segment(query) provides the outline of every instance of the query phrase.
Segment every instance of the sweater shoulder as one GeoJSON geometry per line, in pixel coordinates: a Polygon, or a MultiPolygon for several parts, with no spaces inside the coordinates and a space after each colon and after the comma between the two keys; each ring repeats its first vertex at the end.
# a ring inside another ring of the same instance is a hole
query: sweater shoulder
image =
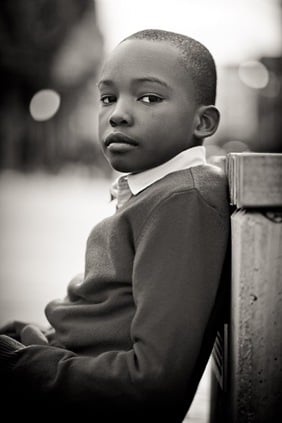
{"type": "Polygon", "coordinates": [[[228,190],[227,179],[223,171],[218,167],[210,165],[193,167],[183,170],[170,173],[140,193],[140,200],[154,204],[161,202],[167,198],[173,196],[173,194],[189,192],[192,190],[197,191],[209,205],[215,208],[220,207],[222,203],[227,203],[228,199],[228,190]]]}
{"type": "Polygon", "coordinates": [[[218,210],[219,214],[229,214],[228,185],[227,178],[224,172],[219,167],[212,165],[207,165],[203,166],[195,167],[190,169],[191,173],[194,183],[195,188],[197,189],[204,200],[213,208],[218,210]]]}
{"type": "Polygon", "coordinates": [[[192,194],[201,196],[205,203],[216,210],[220,215],[224,215],[228,213],[228,208],[227,185],[226,178],[223,172],[218,167],[207,165],[190,168],[170,173],[141,192],[130,200],[128,206],[124,208],[124,213],[129,216],[134,217],[134,220],[143,220],[157,207],[170,199],[173,201],[174,196],[181,193],[183,200],[191,198],[192,194]]]}

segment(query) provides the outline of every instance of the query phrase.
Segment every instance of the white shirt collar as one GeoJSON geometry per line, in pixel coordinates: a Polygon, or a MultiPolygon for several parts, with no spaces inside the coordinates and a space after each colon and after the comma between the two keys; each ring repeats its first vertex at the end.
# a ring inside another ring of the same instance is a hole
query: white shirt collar
{"type": "Polygon", "coordinates": [[[205,146],[196,146],[183,151],[168,161],[160,165],[142,172],[134,174],[129,174],[127,177],[129,187],[133,195],[137,194],[157,181],[161,179],[170,173],[177,171],[183,170],[191,167],[198,166],[206,164],[205,146]]]}

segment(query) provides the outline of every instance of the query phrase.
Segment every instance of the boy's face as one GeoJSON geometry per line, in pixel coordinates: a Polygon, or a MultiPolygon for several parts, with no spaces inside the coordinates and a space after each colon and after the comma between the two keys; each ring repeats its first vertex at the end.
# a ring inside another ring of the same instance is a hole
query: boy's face
{"type": "Polygon", "coordinates": [[[99,137],[105,156],[115,170],[122,172],[139,172],[162,164],[183,150],[194,145],[193,136],[197,106],[194,99],[193,86],[188,73],[180,63],[178,50],[164,42],[152,42],[145,40],[128,40],[118,45],[104,66],[98,85],[100,92],[99,127],[99,137]]]}

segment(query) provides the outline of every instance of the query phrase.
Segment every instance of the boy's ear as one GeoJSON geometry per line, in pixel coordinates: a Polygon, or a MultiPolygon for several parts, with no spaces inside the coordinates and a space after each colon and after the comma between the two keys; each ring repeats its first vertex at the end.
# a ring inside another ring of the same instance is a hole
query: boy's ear
{"type": "Polygon", "coordinates": [[[201,106],[197,111],[196,118],[196,122],[194,132],[194,136],[201,139],[208,137],[214,134],[218,127],[220,118],[220,114],[217,108],[211,104],[207,106],[201,106]]]}

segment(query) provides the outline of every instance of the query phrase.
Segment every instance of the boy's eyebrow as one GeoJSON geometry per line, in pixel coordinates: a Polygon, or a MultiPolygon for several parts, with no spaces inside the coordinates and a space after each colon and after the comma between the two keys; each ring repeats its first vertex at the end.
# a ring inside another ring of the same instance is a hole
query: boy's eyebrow
{"type": "Polygon", "coordinates": [[[104,85],[109,86],[113,85],[113,82],[110,80],[100,80],[96,85],[99,89],[101,85],[104,85]]]}
{"type": "MultiPolygon", "coordinates": [[[[142,77],[133,79],[132,84],[146,83],[147,82],[152,83],[156,83],[163,86],[168,89],[170,88],[168,84],[163,80],[153,76],[150,76],[146,77],[142,77]]],[[[110,80],[101,80],[97,83],[97,87],[99,88],[103,85],[107,86],[111,86],[114,85],[114,82],[110,80]]]]}
{"type": "Polygon", "coordinates": [[[140,83],[144,83],[148,82],[157,83],[167,88],[170,88],[168,84],[163,80],[153,76],[149,76],[147,77],[137,78],[132,82],[140,83]]]}

